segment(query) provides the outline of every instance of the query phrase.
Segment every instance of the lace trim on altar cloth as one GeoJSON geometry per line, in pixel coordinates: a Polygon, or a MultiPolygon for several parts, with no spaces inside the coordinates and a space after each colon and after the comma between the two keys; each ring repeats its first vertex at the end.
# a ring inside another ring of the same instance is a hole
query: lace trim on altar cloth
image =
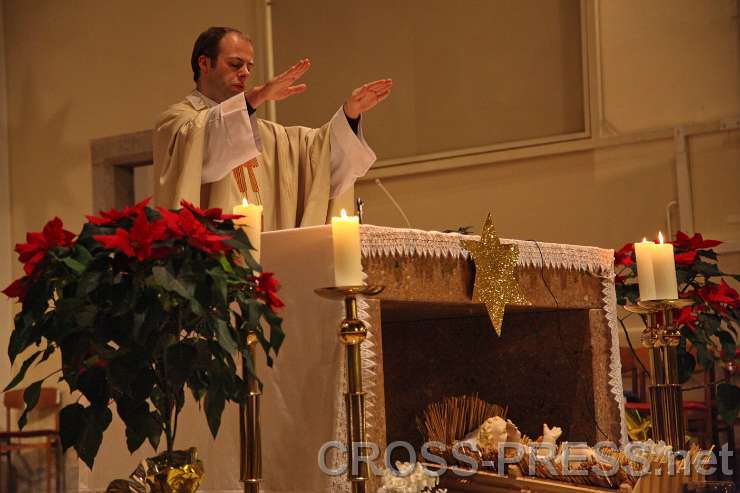
{"type": "MultiPolygon", "coordinates": [[[[360,227],[362,255],[366,257],[379,256],[409,256],[414,255],[439,257],[450,256],[454,258],[467,257],[470,253],[461,246],[460,240],[480,240],[478,235],[464,235],[457,233],[444,233],[411,229],[404,229],[366,225],[360,227]]],[[[600,274],[613,272],[613,251],[602,248],[508,239],[501,238],[503,244],[516,244],[520,252],[518,265],[528,267],[542,267],[543,261],[546,267],[584,270],[600,274]]]]}
{"type": "MultiPolygon", "coordinates": [[[[590,272],[602,278],[603,307],[611,335],[609,370],[610,391],[620,410],[620,440],[622,444],[628,443],[628,438],[624,410],[624,402],[619,343],[616,294],[614,284],[613,250],[582,246],[506,239],[500,241],[505,244],[516,244],[519,248],[518,265],[523,267],[572,269],[590,272]]],[[[383,256],[423,256],[465,258],[469,257],[469,252],[461,246],[460,240],[480,240],[479,236],[367,225],[360,225],[362,257],[383,256]]],[[[362,346],[363,377],[366,390],[371,388],[375,382],[376,356],[368,337],[368,344],[362,346]]],[[[367,390],[367,400],[374,402],[375,395],[371,390],[367,390]]],[[[362,307],[361,319],[367,323],[369,317],[362,307]]],[[[342,389],[339,395],[343,397],[346,381],[345,374],[342,389]]],[[[346,430],[346,415],[343,424],[338,430],[346,430]]],[[[344,414],[343,398],[339,414],[344,414]]]]}

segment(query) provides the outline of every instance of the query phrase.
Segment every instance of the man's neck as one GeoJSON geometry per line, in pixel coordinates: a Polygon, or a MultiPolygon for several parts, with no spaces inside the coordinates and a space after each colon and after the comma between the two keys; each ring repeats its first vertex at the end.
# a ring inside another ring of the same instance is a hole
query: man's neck
{"type": "Polygon", "coordinates": [[[197,83],[196,86],[196,90],[202,94],[202,95],[218,104],[219,103],[223,102],[223,100],[219,98],[216,94],[203,84],[197,83]]]}

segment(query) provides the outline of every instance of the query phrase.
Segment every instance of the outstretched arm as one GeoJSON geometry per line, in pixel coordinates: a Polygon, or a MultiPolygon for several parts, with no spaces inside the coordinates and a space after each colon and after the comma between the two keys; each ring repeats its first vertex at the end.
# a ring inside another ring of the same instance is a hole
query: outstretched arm
{"type": "MultiPolygon", "coordinates": [[[[307,72],[311,65],[310,59],[303,59],[284,72],[278,75],[263,85],[253,87],[245,92],[245,97],[250,106],[255,109],[265,101],[280,101],[296,94],[303,93],[308,88],[305,83],[293,84],[307,72]]],[[[380,79],[363,85],[353,91],[343,106],[344,113],[349,119],[354,120],[360,117],[361,113],[370,110],[387,97],[390,93],[393,83],[391,79],[380,79]]]]}
{"type": "Polygon", "coordinates": [[[381,79],[376,81],[370,82],[354,90],[348,99],[344,104],[343,108],[346,116],[351,119],[355,119],[359,118],[360,114],[371,109],[386,98],[390,93],[393,82],[391,79],[381,79]]]}
{"type": "Polygon", "coordinates": [[[263,103],[267,101],[279,101],[287,98],[293,95],[301,93],[305,91],[307,87],[305,83],[293,85],[311,66],[309,59],[302,59],[286,71],[278,75],[263,85],[253,87],[245,92],[245,98],[251,107],[256,108],[263,103]]]}

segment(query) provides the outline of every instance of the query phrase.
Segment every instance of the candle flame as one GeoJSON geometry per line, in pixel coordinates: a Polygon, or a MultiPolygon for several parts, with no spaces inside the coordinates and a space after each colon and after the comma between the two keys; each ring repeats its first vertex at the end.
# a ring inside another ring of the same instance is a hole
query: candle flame
{"type": "Polygon", "coordinates": [[[659,231],[659,243],[662,244],[664,243],[664,241],[663,237],[662,232],[659,231]]]}
{"type": "Polygon", "coordinates": [[[342,207],[340,214],[341,218],[345,218],[347,217],[347,213],[345,209],[343,208],[342,207]]]}
{"type": "Polygon", "coordinates": [[[249,204],[246,198],[243,198],[243,206],[245,207],[249,205],[249,204]]]}

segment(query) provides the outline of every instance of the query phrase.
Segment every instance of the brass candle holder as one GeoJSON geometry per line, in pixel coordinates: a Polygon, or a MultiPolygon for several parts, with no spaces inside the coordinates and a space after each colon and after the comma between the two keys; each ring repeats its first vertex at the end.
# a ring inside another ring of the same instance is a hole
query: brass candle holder
{"type": "Polygon", "coordinates": [[[261,437],[260,424],[260,405],[261,393],[257,379],[247,371],[249,363],[252,369],[256,372],[255,359],[255,351],[258,340],[254,333],[250,332],[247,337],[248,357],[243,354],[241,358],[242,366],[242,376],[246,384],[247,402],[239,405],[240,439],[240,481],[244,483],[244,493],[259,493],[262,476],[261,437]]]}
{"type": "Polygon", "coordinates": [[[676,449],[682,449],[685,443],[685,435],[683,413],[682,393],[678,377],[677,348],[680,341],[680,332],[673,322],[672,310],[689,306],[694,302],[685,299],[640,301],[635,304],[625,304],[625,310],[645,316],[647,320],[646,327],[641,336],[641,342],[649,350],[650,384],[649,389],[654,441],[662,440],[676,449]],[[662,319],[657,318],[658,313],[662,313],[662,319]]]}
{"type": "Polygon", "coordinates": [[[367,329],[358,316],[356,295],[373,296],[382,292],[384,286],[341,286],[321,288],[314,290],[318,295],[329,299],[344,300],[345,308],[345,318],[340,325],[339,336],[341,343],[346,346],[346,356],[348,388],[345,397],[347,421],[348,479],[351,484],[351,493],[365,493],[369,472],[368,466],[366,462],[358,463],[357,470],[353,466],[355,462],[355,443],[359,448],[364,447],[366,435],[365,430],[365,395],[362,382],[361,351],[361,343],[366,339],[367,329]]]}

